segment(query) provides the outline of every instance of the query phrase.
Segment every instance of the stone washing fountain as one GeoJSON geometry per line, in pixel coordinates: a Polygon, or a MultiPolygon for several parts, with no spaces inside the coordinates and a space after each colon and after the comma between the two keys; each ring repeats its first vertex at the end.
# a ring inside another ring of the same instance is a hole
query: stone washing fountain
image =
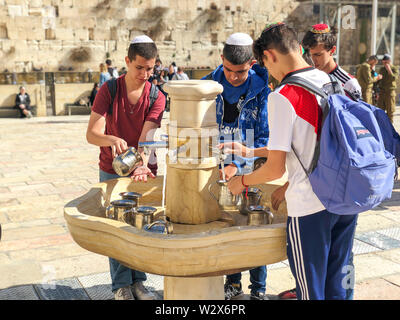
{"type": "MultiPolygon", "coordinates": [[[[166,158],[166,185],[163,189],[164,176],[160,176],[145,183],[135,183],[129,178],[115,179],[96,184],[84,195],[68,203],[64,208],[64,216],[73,239],[82,247],[90,251],[116,259],[130,268],[152,274],[164,275],[164,299],[175,300],[183,300],[224,299],[224,275],[246,270],[259,266],[276,263],[286,259],[286,203],[282,203],[278,211],[271,210],[274,215],[273,223],[254,226],[247,224],[247,217],[235,208],[221,209],[217,202],[209,192],[210,185],[219,180],[219,156],[214,153],[218,135],[216,120],[215,97],[224,90],[218,82],[202,80],[171,81],[164,87],[171,98],[171,108],[168,129],[168,150],[176,150],[185,145],[185,151],[173,154],[169,153],[166,158]],[[145,231],[124,222],[106,218],[106,209],[113,200],[120,199],[120,192],[136,192],[142,194],[139,205],[156,207],[155,217],[167,216],[173,226],[173,234],[164,234],[145,231]],[[164,188],[166,202],[164,208],[163,195],[164,188]]],[[[279,186],[285,183],[284,179],[270,183],[255,186],[263,192],[261,204],[272,208],[270,195],[279,186]]]]}

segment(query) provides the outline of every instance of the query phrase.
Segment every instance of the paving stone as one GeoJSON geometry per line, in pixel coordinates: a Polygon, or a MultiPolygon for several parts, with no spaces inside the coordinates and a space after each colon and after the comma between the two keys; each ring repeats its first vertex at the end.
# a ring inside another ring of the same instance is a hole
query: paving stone
{"type": "Polygon", "coordinates": [[[82,255],[57,259],[55,260],[45,262],[54,268],[55,272],[55,278],[60,279],[69,278],[79,276],[84,276],[92,274],[100,273],[109,272],[109,261],[108,257],[89,252],[91,253],[82,254],[82,255]]]}
{"type": "Polygon", "coordinates": [[[278,262],[278,263],[271,264],[267,266],[267,270],[277,269],[282,268],[288,267],[288,265],[282,262],[278,262]]]}
{"type": "Polygon", "coordinates": [[[25,228],[16,229],[12,229],[8,234],[7,240],[27,239],[32,238],[36,238],[44,236],[56,235],[60,235],[65,234],[66,230],[62,227],[58,225],[47,225],[45,226],[41,226],[25,228]]]}
{"type": "Polygon", "coordinates": [[[43,273],[42,266],[39,262],[32,260],[20,260],[18,261],[11,261],[8,263],[0,264],[0,289],[7,288],[13,286],[29,284],[34,283],[41,282],[43,278],[43,273]]]}
{"type": "Polygon", "coordinates": [[[400,300],[400,286],[394,284],[384,279],[370,279],[357,284],[354,291],[354,299],[357,300],[400,300]]]}
{"type": "Polygon", "coordinates": [[[7,241],[9,233],[4,231],[0,248],[0,252],[8,252],[6,251],[33,249],[43,247],[54,245],[59,245],[67,243],[72,243],[72,236],[68,233],[64,233],[60,235],[47,236],[43,237],[7,241]]]}
{"type": "Polygon", "coordinates": [[[375,253],[371,253],[359,255],[354,255],[354,261],[356,282],[363,281],[367,279],[375,278],[379,278],[385,276],[392,275],[400,272],[400,264],[391,260],[380,255],[383,252],[377,252],[375,253]]]}
{"type": "Polygon", "coordinates": [[[85,291],[79,282],[76,278],[67,279],[59,280],[45,284],[35,284],[34,286],[41,300],[89,300],[89,298],[85,291]]]}
{"type": "Polygon", "coordinates": [[[25,285],[23,286],[17,286],[4,289],[0,290],[0,300],[39,300],[39,298],[33,286],[31,285],[25,285]]]}
{"type": "Polygon", "coordinates": [[[400,223],[400,210],[398,211],[393,211],[389,210],[388,212],[385,212],[381,214],[382,216],[391,220],[392,220],[394,225],[399,225],[400,223]]]}
{"type": "MultiPolygon", "coordinates": [[[[276,269],[268,270],[267,274],[266,287],[266,294],[272,294],[276,295],[283,291],[291,289],[295,287],[295,280],[291,272],[289,267],[284,268],[280,268],[276,269]]],[[[250,285],[249,276],[243,276],[242,274],[242,279],[243,289],[245,293],[250,293],[250,289],[246,288],[250,285]]]]}
{"type": "Polygon", "coordinates": [[[377,252],[376,255],[385,259],[387,259],[393,262],[400,264],[400,249],[391,249],[393,250],[388,250],[377,252]]]}
{"type": "MultiPolygon", "coordinates": [[[[399,287],[400,287],[400,275],[398,274],[394,274],[396,275],[392,275],[383,277],[383,279],[384,279],[389,282],[399,287]]],[[[398,299],[400,300],[400,296],[398,299]]]]}
{"type": "Polygon", "coordinates": [[[376,214],[364,215],[364,213],[360,215],[359,216],[358,221],[356,229],[356,234],[363,233],[370,231],[373,231],[379,229],[384,229],[393,227],[393,220],[390,219],[385,217],[380,214],[376,214]]]}
{"type": "Polygon", "coordinates": [[[16,250],[9,253],[10,259],[15,260],[22,260],[26,259],[38,261],[51,261],[56,259],[60,259],[68,257],[79,256],[90,252],[86,250],[74,243],[70,243],[70,237],[68,243],[60,243],[56,245],[51,246],[47,246],[34,249],[20,250],[16,250]]]}

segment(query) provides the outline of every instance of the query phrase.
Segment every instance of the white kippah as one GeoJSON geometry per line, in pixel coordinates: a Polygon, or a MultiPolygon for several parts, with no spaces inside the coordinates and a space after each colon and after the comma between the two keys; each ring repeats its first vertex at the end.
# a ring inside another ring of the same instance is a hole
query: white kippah
{"type": "Polygon", "coordinates": [[[253,40],[252,39],[248,34],[242,33],[235,33],[231,35],[230,35],[226,41],[226,44],[230,45],[243,46],[248,46],[253,44],[253,40]]]}
{"type": "Polygon", "coordinates": [[[153,43],[154,41],[149,37],[145,35],[141,35],[136,37],[131,41],[131,44],[144,43],[153,43]]]}

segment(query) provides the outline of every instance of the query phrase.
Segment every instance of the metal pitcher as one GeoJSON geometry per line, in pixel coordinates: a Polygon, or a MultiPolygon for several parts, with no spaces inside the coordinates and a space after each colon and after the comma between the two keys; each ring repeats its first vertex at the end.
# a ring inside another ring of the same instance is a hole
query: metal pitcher
{"type": "Polygon", "coordinates": [[[140,206],[142,207],[137,207],[133,209],[134,213],[133,214],[133,218],[132,225],[139,229],[142,229],[145,225],[150,224],[153,222],[153,214],[158,210],[154,207],[146,206],[140,206]]]}
{"type": "Polygon", "coordinates": [[[116,200],[112,201],[108,207],[106,209],[106,217],[115,220],[123,222],[130,224],[132,219],[134,207],[136,206],[136,202],[131,200],[127,200],[121,199],[123,200],[116,200]]]}
{"type": "Polygon", "coordinates": [[[240,213],[245,214],[249,213],[249,207],[252,206],[258,206],[260,203],[262,196],[262,192],[259,188],[251,187],[246,190],[246,189],[241,193],[240,198],[237,205],[240,213]]]}
{"type": "Polygon", "coordinates": [[[236,209],[239,198],[239,196],[233,195],[230,191],[227,185],[228,181],[224,180],[219,180],[213,183],[212,183],[208,186],[208,190],[211,195],[218,203],[221,210],[229,210],[236,209]],[[218,194],[217,198],[211,190],[211,187],[215,184],[217,184],[219,188],[218,194]]]}
{"type": "Polygon", "coordinates": [[[247,215],[248,213],[248,217],[247,224],[250,226],[255,226],[259,225],[272,224],[273,218],[274,217],[272,213],[268,207],[260,206],[250,206],[247,215]]]}
{"type": "Polygon", "coordinates": [[[142,194],[134,192],[121,192],[119,195],[123,198],[121,199],[131,200],[136,202],[135,208],[139,206],[139,198],[143,197],[142,196],[142,194]]]}
{"type": "Polygon", "coordinates": [[[150,232],[153,232],[165,234],[172,234],[173,232],[173,224],[166,220],[157,220],[149,224],[145,225],[143,229],[150,232]]]}
{"type": "Polygon", "coordinates": [[[126,151],[115,157],[112,163],[112,166],[115,172],[120,176],[128,176],[137,166],[141,165],[142,161],[142,159],[139,153],[134,147],[129,147],[126,151]]]}

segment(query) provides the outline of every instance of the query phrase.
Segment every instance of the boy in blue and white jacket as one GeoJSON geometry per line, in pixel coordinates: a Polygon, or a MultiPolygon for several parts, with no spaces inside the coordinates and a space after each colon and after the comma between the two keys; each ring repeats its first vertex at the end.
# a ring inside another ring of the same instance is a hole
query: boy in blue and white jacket
{"type": "MultiPolygon", "coordinates": [[[[269,133],[268,124],[267,99],[270,90],[268,86],[268,71],[264,68],[249,61],[248,66],[247,78],[243,83],[236,87],[231,84],[225,74],[232,73],[232,69],[239,67],[233,64],[223,56],[224,63],[219,66],[210,74],[202,78],[216,81],[223,85],[224,89],[223,93],[219,95],[216,100],[216,116],[220,134],[220,143],[233,140],[241,142],[250,148],[254,148],[265,147],[268,142],[269,133]],[[226,116],[227,108],[236,106],[237,110],[236,114],[226,116]]],[[[226,180],[235,175],[242,175],[250,172],[254,170],[253,166],[255,158],[243,158],[237,155],[229,155],[225,162],[225,166],[235,166],[237,171],[231,174],[232,170],[226,169],[226,180]]]]}
{"type": "MultiPolygon", "coordinates": [[[[269,134],[268,123],[267,98],[270,91],[268,84],[268,73],[266,69],[260,66],[253,61],[252,45],[253,41],[249,35],[242,33],[235,33],[228,38],[225,44],[222,56],[222,64],[211,73],[202,79],[207,80],[214,80],[221,84],[225,90],[216,98],[216,118],[220,133],[219,142],[235,141],[240,142],[250,148],[267,147],[269,134]]],[[[223,169],[226,181],[236,175],[243,175],[253,171],[255,158],[243,158],[237,155],[229,154],[220,170],[221,178],[223,169]]],[[[250,279],[251,299],[260,300],[265,299],[266,279],[266,266],[261,266],[250,270],[250,279]]],[[[243,295],[241,284],[241,272],[233,275],[228,275],[225,285],[225,300],[236,299],[243,295]]]]}

